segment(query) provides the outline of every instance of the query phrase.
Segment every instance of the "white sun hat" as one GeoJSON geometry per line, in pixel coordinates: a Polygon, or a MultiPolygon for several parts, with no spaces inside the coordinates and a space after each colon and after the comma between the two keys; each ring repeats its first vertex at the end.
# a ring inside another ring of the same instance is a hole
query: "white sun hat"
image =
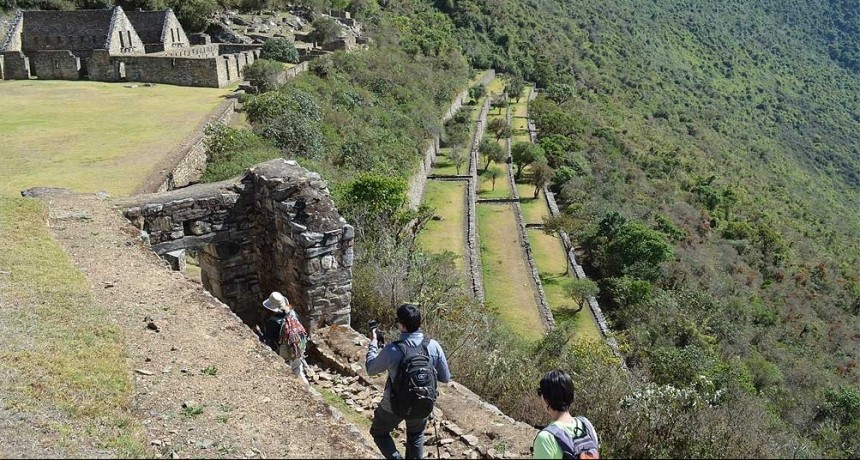
{"type": "Polygon", "coordinates": [[[276,291],[277,292],[272,292],[268,299],[262,303],[263,307],[271,311],[277,311],[280,309],[286,309],[289,305],[288,301],[281,293],[276,291]]]}

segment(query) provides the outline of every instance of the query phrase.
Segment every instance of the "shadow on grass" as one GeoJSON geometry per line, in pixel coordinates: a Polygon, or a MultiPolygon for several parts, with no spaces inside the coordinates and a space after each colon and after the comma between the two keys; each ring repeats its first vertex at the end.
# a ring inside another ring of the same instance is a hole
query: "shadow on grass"
{"type": "Polygon", "coordinates": [[[566,305],[553,310],[553,315],[554,319],[558,322],[574,322],[583,312],[583,308],[566,305]]]}

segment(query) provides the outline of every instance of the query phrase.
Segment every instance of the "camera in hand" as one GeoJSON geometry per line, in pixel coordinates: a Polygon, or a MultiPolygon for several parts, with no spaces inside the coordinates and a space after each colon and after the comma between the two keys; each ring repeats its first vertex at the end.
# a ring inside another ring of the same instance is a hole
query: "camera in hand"
{"type": "Polygon", "coordinates": [[[368,324],[368,336],[372,339],[372,332],[376,329],[376,334],[379,344],[385,344],[384,336],[381,330],[379,330],[379,326],[378,321],[374,320],[370,320],[368,324]]]}

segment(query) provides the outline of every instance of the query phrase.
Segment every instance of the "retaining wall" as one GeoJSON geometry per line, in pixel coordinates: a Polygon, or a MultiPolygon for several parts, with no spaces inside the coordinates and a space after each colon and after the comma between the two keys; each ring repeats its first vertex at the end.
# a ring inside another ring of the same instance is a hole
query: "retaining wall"
{"type": "Polygon", "coordinates": [[[480,256],[480,247],[477,223],[477,216],[478,156],[478,149],[486,128],[486,122],[490,107],[490,100],[487,96],[481,109],[474,134],[470,151],[469,172],[470,179],[467,188],[467,200],[466,237],[471,285],[474,296],[482,305],[485,299],[483,287],[483,281],[480,256]]]}
{"type": "Polygon", "coordinates": [[[161,192],[183,187],[200,180],[207,166],[205,126],[211,123],[218,123],[229,124],[233,119],[236,113],[237,99],[229,99],[219,105],[214,114],[209,117],[205,125],[194,133],[193,141],[190,147],[180,146],[186,152],[180,156],[179,161],[169,174],[157,191],[161,192]]]}
{"type": "MultiPolygon", "coordinates": [[[[440,140],[439,135],[434,135],[424,153],[422,161],[419,165],[417,172],[411,177],[408,183],[408,190],[407,194],[409,207],[412,209],[418,209],[423,199],[423,195],[428,176],[431,172],[440,148],[440,140]]],[[[443,124],[452,118],[455,113],[468,101],[468,91],[466,90],[457,95],[442,118],[443,124]]]]}

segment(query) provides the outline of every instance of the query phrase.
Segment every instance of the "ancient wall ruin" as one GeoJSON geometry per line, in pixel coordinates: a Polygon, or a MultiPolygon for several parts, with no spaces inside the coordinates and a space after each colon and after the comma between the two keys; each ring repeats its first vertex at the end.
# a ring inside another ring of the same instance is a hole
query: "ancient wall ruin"
{"type": "Polygon", "coordinates": [[[69,51],[43,51],[32,54],[30,61],[33,69],[35,73],[45,79],[62,80],[77,80],[80,78],[81,68],[80,58],[74,55],[69,51]]]}
{"type": "Polygon", "coordinates": [[[248,324],[258,324],[261,315],[260,302],[272,291],[280,291],[289,297],[310,330],[333,324],[349,324],[354,230],[338,213],[333,204],[326,184],[317,173],[310,172],[293,161],[277,159],[252,167],[241,180],[193,186],[170,192],[136,196],[121,202],[125,216],[141,230],[159,256],[184,250],[198,254],[204,287],[229,306],[248,324]]]}

